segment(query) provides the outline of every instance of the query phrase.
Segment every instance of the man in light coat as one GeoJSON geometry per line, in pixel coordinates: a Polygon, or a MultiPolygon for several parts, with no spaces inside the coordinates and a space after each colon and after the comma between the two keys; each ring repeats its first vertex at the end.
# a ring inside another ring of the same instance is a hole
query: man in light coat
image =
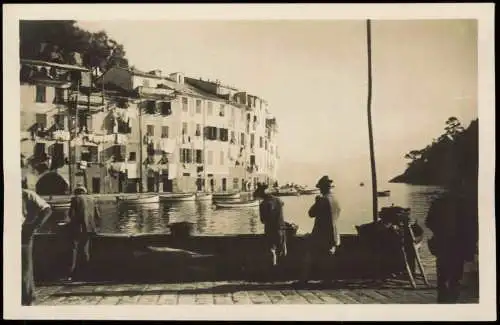
{"type": "Polygon", "coordinates": [[[336,223],[339,217],[341,209],[338,202],[334,197],[331,191],[333,181],[327,176],[322,176],[315,186],[320,189],[321,195],[317,196],[314,203],[309,210],[308,213],[311,218],[315,218],[312,232],[308,239],[308,261],[306,261],[306,281],[309,276],[311,266],[318,267],[328,261],[328,257],[335,253],[335,251],[340,245],[340,235],[336,223]]]}

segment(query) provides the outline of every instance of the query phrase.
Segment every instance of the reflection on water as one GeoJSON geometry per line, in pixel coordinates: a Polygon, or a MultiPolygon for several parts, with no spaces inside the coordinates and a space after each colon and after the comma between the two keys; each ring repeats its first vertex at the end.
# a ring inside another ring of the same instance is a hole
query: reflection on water
{"type": "MultiPolygon", "coordinates": [[[[232,209],[217,209],[209,202],[179,202],[143,205],[117,205],[115,201],[104,201],[99,203],[102,216],[101,233],[124,233],[128,234],[147,233],[168,233],[168,224],[176,222],[187,221],[195,224],[194,233],[199,234],[219,235],[226,234],[243,234],[262,233],[263,229],[258,213],[258,208],[232,209]]],[[[369,186],[361,187],[357,186],[346,187],[338,186],[334,188],[334,192],[339,201],[342,210],[338,225],[342,233],[355,233],[355,226],[363,223],[370,222],[372,218],[372,212],[371,190],[369,186]]],[[[411,208],[412,214],[419,222],[423,226],[430,203],[442,190],[438,187],[426,186],[412,186],[401,184],[388,184],[380,190],[391,190],[391,196],[379,198],[379,208],[393,204],[411,208]]],[[[287,221],[295,223],[299,226],[298,233],[303,234],[311,231],[314,222],[307,214],[308,209],[314,201],[314,196],[300,196],[298,197],[281,197],[284,202],[284,213],[287,221]]],[[[54,220],[43,229],[50,232],[53,228],[54,220]]],[[[55,214],[52,219],[62,220],[61,214],[55,214]]]]}

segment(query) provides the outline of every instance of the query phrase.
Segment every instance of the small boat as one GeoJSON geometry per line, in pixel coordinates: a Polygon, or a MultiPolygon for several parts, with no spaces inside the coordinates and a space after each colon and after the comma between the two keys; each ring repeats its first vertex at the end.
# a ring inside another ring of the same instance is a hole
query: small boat
{"type": "Polygon", "coordinates": [[[192,193],[163,193],[161,194],[160,195],[160,199],[161,201],[178,202],[193,201],[196,199],[196,195],[192,193]]]}
{"type": "Polygon", "coordinates": [[[386,197],[390,196],[390,190],[384,190],[386,191],[381,191],[377,192],[377,196],[380,197],[386,197]]]}
{"type": "Polygon", "coordinates": [[[243,208],[258,207],[259,205],[259,201],[257,200],[251,200],[253,201],[249,201],[229,202],[216,202],[214,203],[216,207],[217,208],[224,209],[243,208]]]}
{"type": "Polygon", "coordinates": [[[293,188],[283,188],[279,189],[271,194],[278,196],[296,196],[300,195],[300,192],[293,188]]]}
{"type": "Polygon", "coordinates": [[[213,197],[214,196],[210,193],[196,193],[196,200],[201,201],[211,201],[213,197]]]}
{"type": "Polygon", "coordinates": [[[60,210],[69,209],[71,203],[71,199],[58,199],[54,200],[47,200],[47,201],[53,210],[60,210]]]}
{"type": "Polygon", "coordinates": [[[134,204],[150,204],[159,203],[160,200],[159,195],[127,195],[125,196],[119,196],[116,198],[119,203],[134,204]]]}
{"type": "Polygon", "coordinates": [[[360,184],[361,188],[362,187],[365,185],[362,181],[360,184]]]}
{"type": "Polygon", "coordinates": [[[320,190],[318,189],[302,189],[301,191],[300,189],[300,194],[303,195],[315,195],[320,194],[320,190]]]}
{"type": "Polygon", "coordinates": [[[225,200],[240,199],[241,195],[239,192],[235,192],[233,193],[214,193],[212,194],[212,198],[215,200],[225,200]]]}

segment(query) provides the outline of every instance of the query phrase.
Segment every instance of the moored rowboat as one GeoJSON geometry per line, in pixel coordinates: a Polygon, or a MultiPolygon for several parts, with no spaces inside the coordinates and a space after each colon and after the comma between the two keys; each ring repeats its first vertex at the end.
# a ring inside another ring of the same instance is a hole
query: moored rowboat
{"type": "Polygon", "coordinates": [[[211,201],[213,197],[214,196],[210,193],[197,193],[196,196],[196,200],[201,201],[211,201]]]}
{"type": "Polygon", "coordinates": [[[159,203],[159,196],[157,195],[133,195],[131,196],[119,196],[116,198],[119,203],[134,204],[148,204],[159,203]]]}
{"type": "Polygon", "coordinates": [[[238,192],[234,193],[216,193],[212,194],[212,198],[215,200],[220,200],[239,199],[241,196],[242,195],[238,192]]]}
{"type": "Polygon", "coordinates": [[[386,197],[390,196],[390,191],[388,190],[384,191],[381,191],[377,192],[377,196],[380,197],[386,197]]]}
{"type": "Polygon", "coordinates": [[[300,191],[300,194],[303,195],[309,195],[320,194],[320,190],[318,189],[304,189],[300,191]]]}
{"type": "Polygon", "coordinates": [[[71,199],[61,199],[59,200],[47,200],[47,202],[51,207],[54,210],[58,210],[69,209],[71,203],[71,199]]]}
{"type": "Polygon", "coordinates": [[[298,191],[293,188],[289,188],[285,189],[279,189],[273,193],[272,194],[276,196],[296,196],[300,195],[299,191],[298,191]]]}
{"type": "Polygon", "coordinates": [[[160,194],[160,201],[177,202],[193,201],[196,199],[196,195],[192,193],[163,193],[165,194],[160,194]]]}
{"type": "Polygon", "coordinates": [[[254,200],[253,201],[249,201],[229,202],[216,202],[214,203],[217,208],[225,209],[240,208],[244,208],[255,207],[259,206],[259,202],[258,200],[254,200]]]}

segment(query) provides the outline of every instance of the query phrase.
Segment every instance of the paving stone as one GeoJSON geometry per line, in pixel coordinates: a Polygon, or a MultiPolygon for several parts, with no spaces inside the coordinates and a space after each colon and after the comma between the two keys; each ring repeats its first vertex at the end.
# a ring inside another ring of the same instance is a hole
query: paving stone
{"type": "Polygon", "coordinates": [[[329,295],[324,291],[320,290],[312,290],[314,291],[310,291],[326,303],[333,304],[342,304],[345,303],[336,297],[329,295]]]}
{"type": "Polygon", "coordinates": [[[181,293],[178,295],[178,299],[177,304],[182,305],[186,304],[187,305],[192,305],[196,304],[195,297],[196,299],[196,295],[194,294],[189,294],[181,293]]]}
{"type": "Polygon", "coordinates": [[[250,304],[252,303],[248,294],[248,292],[244,291],[236,291],[238,292],[233,292],[231,296],[232,296],[232,300],[234,304],[250,304]]]}
{"type": "Polygon", "coordinates": [[[321,299],[316,295],[310,291],[308,290],[297,290],[297,293],[306,299],[308,303],[313,304],[324,304],[325,302],[325,301],[321,299]]]}
{"type": "Polygon", "coordinates": [[[120,296],[105,296],[99,301],[99,305],[116,305],[120,302],[121,298],[120,296]]]}
{"type": "Polygon", "coordinates": [[[262,291],[249,291],[248,294],[252,303],[255,304],[270,304],[272,303],[270,298],[262,291]]]}
{"type": "Polygon", "coordinates": [[[170,293],[166,294],[161,294],[157,302],[158,305],[174,305],[178,303],[178,294],[176,293],[170,293]]]}

